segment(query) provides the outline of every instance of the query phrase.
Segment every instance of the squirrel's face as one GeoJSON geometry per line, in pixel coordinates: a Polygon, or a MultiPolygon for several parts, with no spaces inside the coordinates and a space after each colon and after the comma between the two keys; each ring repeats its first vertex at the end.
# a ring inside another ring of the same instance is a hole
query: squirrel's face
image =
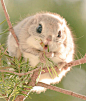
{"type": "Polygon", "coordinates": [[[62,45],[63,45],[65,41],[67,36],[65,30],[66,24],[65,20],[60,17],[59,15],[55,15],[46,13],[47,14],[38,14],[34,16],[33,17],[30,22],[29,27],[28,25],[28,30],[29,38],[28,36],[27,40],[25,40],[30,46],[39,50],[43,50],[43,48],[40,44],[41,40],[42,40],[45,46],[45,50],[46,49],[48,48],[47,46],[49,46],[49,48],[50,51],[57,51],[61,46],[62,45]]]}

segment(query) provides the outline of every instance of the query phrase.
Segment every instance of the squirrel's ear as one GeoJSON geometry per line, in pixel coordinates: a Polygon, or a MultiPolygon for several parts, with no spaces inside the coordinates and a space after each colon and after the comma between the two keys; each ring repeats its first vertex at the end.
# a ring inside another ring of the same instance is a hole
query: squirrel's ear
{"type": "Polygon", "coordinates": [[[62,29],[64,29],[65,28],[67,23],[65,19],[63,19],[62,22],[62,29]]]}
{"type": "Polygon", "coordinates": [[[66,26],[67,28],[67,23],[65,19],[62,19],[60,25],[59,23],[60,29],[61,30],[65,31],[66,26]]]}
{"type": "Polygon", "coordinates": [[[29,17],[30,22],[29,20],[29,22],[32,24],[37,24],[39,16],[37,15],[36,15],[29,17]]]}

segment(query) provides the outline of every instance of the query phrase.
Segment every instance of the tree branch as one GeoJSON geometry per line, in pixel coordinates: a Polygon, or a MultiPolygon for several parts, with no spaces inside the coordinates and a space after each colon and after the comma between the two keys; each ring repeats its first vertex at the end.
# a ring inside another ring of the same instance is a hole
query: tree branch
{"type": "Polygon", "coordinates": [[[66,64],[63,68],[66,69],[67,67],[74,66],[86,63],[86,53],[85,56],[83,58],[70,62],[66,64]]]}
{"type": "Polygon", "coordinates": [[[18,39],[16,35],[15,34],[14,30],[10,21],[9,16],[6,9],[5,5],[4,0],[1,0],[1,2],[4,12],[6,18],[9,28],[10,32],[11,32],[18,46],[19,46],[18,39]]]}
{"type": "Polygon", "coordinates": [[[46,88],[49,89],[59,92],[69,95],[76,97],[81,99],[86,100],[86,96],[79,94],[76,93],[71,91],[67,90],[57,87],[50,85],[40,82],[39,82],[35,85],[37,86],[41,86],[46,88]]]}

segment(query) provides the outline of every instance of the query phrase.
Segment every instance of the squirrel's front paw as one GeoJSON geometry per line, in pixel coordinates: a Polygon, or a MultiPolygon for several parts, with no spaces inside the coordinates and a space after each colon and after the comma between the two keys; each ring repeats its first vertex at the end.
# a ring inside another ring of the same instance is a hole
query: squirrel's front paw
{"type": "Polygon", "coordinates": [[[45,63],[46,63],[46,57],[44,52],[41,52],[39,55],[40,62],[45,63]]]}
{"type": "Polygon", "coordinates": [[[50,52],[44,53],[45,52],[41,52],[39,56],[40,62],[45,63],[46,63],[46,58],[50,58],[54,57],[54,53],[50,52]]]}

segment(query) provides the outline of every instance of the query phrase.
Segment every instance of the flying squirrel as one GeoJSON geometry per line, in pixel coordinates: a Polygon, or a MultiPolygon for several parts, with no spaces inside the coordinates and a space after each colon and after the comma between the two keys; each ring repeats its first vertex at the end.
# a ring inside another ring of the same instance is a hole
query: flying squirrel
{"type": "MultiPolygon", "coordinates": [[[[45,60],[43,56],[43,49],[46,53],[46,57],[50,52],[51,54],[48,58],[56,64],[59,68],[58,77],[57,75],[52,78],[50,74],[51,73],[48,73],[40,74],[39,78],[37,82],[42,82],[48,84],[52,84],[59,83],[59,80],[60,82],[62,78],[70,69],[70,67],[66,68],[68,69],[62,69],[66,62],[67,63],[72,61],[74,57],[74,47],[75,47],[72,33],[68,25],[67,24],[66,20],[58,14],[55,14],[47,12],[45,13],[37,13],[36,15],[30,16],[26,18],[17,24],[14,28],[14,30],[19,42],[19,48],[14,38],[11,33],[8,36],[7,44],[8,46],[8,51],[10,56],[14,56],[18,58],[22,52],[23,57],[26,59],[30,58],[29,59],[30,65],[34,67],[40,62],[42,62],[45,64],[46,64],[45,60]],[[42,41],[43,45],[44,45],[43,48],[40,44],[40,41],[42,41]],[[49,47],[49,51],[48,53],[48,49],[49,47]]],[[[46,88],[37,86],[36,86],[30,91],[35,91],[38,93],[39,93],[46,90],[46,88]]]]}

